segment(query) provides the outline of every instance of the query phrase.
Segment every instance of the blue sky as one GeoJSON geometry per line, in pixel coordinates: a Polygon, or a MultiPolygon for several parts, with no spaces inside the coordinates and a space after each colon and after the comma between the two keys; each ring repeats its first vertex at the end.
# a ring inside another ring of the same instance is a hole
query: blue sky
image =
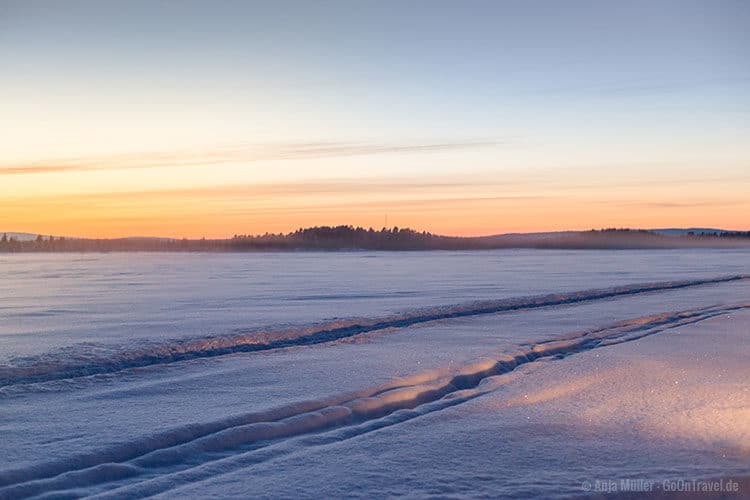
{"type": "MultiPolygon", "coordinates": [[[[104,196],[109,193],[194,190],[203,187],[259,186],[329,182],[390,183],[402,194],[390,201],[375,193],[367,200],[382,203],[407,224],[455,233],[590,226],[603,221],[585,217],[608,199],[642,208],[641,218],[613,217],[612,224],[647,224],[645,207],[699,201],[710,216],[701,222],[743,224],[736,213],[750,187],[747,145],[750,128],[750,3],[737,1],[561,2],[512,1],[418,2],[0,2],[0,92],[3,102],[0,171],[6,187],[0,194],[12,206],[44,197],[59,205],[71,197],[104,196]],[[499,207],[474,201],[473,209],[483,222],[464,227],[456,220],[443,227],[433,217],[435,210],[413,210],[418,200],[510,198],[544,198],[546,207],[571,203],[579,207],[561,220],[551,220],[546,209],[526,223],[488,220],[486,213],[499,207]],[[440,189],[414,197],[407,187],[417,179],[435,179],[447,185],[474,178],[475,185],[462,189],[440,189]],[[311,156],[305,152],[310,144],[336,145],[311,156]],[[219,162],[215,151],[235,151],[219,162]],[[49,170],[64,163],[66,170],[49,170]]],[[[56,230],[66,224],[101,232],[103,226],[135,231],[147,208],[135,196],[121,213],[109,204],[100,208],[101,217],[44,215],[49,206],[30,214],[18,211],[18,229],[56,230]]],[[[254,216],[250,229],[283,229],[298,219],[312,223],[343,222],[348,208],[325,209],[314,217],[294,217],[326,203],[299,198],[276,201],[284,215],[254,216]]],[[[652,223],[687,221],[697,211],[662,209],[652,223]]],[[[228,208],[215,199],[194,201],[218,217],[228,208]]],[[[353,223],[382,220],[380,205],[371,214],[355,213],[353,223]]],[[[166,223],[182,213],[160,206],[166,223]]],[[[325,199],[347,196],[333,190],[325,199]]],[[[238,202],[243,215],[254,211],[238,202]]]]}

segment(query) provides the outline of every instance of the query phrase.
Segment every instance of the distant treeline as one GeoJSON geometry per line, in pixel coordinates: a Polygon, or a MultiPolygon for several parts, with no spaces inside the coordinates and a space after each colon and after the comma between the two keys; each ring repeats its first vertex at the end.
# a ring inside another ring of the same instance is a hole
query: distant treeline
{"type": "Polygon", "coordinates": [[[725,238],[750,238],[750,231],[737,231],[715,232],[700,232],[698,233],[691,231],[686,234],[690,237],[705,237],[710,238],[714,237],[725,238]]]}
{"type": "Polygon", "coordinates": [[[290,250],[336,250],[349,249],[394,250],[458,249],[472,247],[471,238],[450,237],[434,235],[427,232],[418,232],[410,229],[386,228],[377,231],[360,227],[342,226],[332,227],[324,226],[300,229],[287,234],[237,235],[229,239],[204,239],[130,238],[100,239],[60,238],[39,236],[35,239],[22,241],[2,235],[0,239],[0,252],[18,252],[145,251],[189,251],[193,252],[290,250]]]}
{"type": "Polygon", "coordinates": [[[4,234],[0,237],[0,252],[100,252],[123,251],[218,252],[320,250],[467,250],[509,248],[585,249],[610,248],[661,248],[750,246],[750,232],[692,233],[679,237],[664,236],[649,231],[613,228],[570,233],[525,234],[476,237],[456,237],[436,235],[428,232],[394,227],[377,230],[350,226],[322,227],[303,228],[287,234],[237,235],[229,239],[183,239],[149,238],[87,239],[39,236],[31,240],[19,240],[4,234]]]}
{"type": "Polygon", "coordinates": [[[710,232],[695,234],[690,232],[680,236],[669,236],[646,230],[619,228],[610,228],[599,230],[594,230],[553,237],[534,244],[534,248],[581,249],[659,249],[682,248],[719,248],[750,247],[750,232],[710,232]]]}

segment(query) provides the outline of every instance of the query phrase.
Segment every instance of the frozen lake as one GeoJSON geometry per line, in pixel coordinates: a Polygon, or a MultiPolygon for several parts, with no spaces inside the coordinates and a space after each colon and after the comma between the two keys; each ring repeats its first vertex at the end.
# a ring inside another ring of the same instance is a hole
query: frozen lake
{"type": "Polygon", "coordinates": [[[506,250],[465,252],[389,252],[190,254],[145,253],[0,255],[0,498],[56,494],[67,496],[302,496],[411,495],[507,496],[583,494],[582,482],[625,477],[711,477],[750,473],[750,375],[744,365],[750,342],[750,250],[537,251],[506,250]],[[602,456],[605,446],[621,450],[615,458],[602,456]],[[655,390],[661,394],[660,404],[650,404],[655,390]]]}

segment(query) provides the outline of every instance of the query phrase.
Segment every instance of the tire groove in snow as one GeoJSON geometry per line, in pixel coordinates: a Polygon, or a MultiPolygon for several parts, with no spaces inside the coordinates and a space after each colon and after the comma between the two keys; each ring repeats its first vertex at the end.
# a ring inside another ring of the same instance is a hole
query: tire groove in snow
{"type": "Polygon", "coordinates": [[[327,343],[363,334],[394,328],[403,328],[426,322],[529,309],[574,304],[631,295],[664,291],[750,279],[749,275],[732,275],[706,279],[649,283],[544,295],[510,298],[428,308],[377,318],[363,318],[333,321],[304,328],[295,328],[282,331],[255,332],[176,341],[140,349],[126,349],[111,355],[72,361],[69,352],[57,357],[53,353],[30,359],[22,359],[15,365],[0,366],[0,390],[17,386],[114,373],[130,369],[161,365],[194,359],[218,357],[231,354],[264,351],[297,346],[306,346],[327,343]]]}
{"type": "Polygon", "coordinates": [[[249,457],[251,461],[264,456],[275,457],[274,448],[295,439],[308,437],[325,442],[346,439],[472,399],[497,388],[497,377],[512,372],[518,367],[540,359],[567,356],[583,351],[630,341],[749,307],[749,303],[656,314],[629,319],[599,328],[559,336],[531,345],[521,345],[519,351],[474,361],[458,369],[418,374],[357,393],[316,401],[307,401],[268,411],[237,416],[216,422],[189,425],[140,439],[123,445],[20,469],[0,472],[0,498],[16,498],[110,482],[133,477],[163,473],[158,477],[145,477],[143,483],[129,484],[110,492],[118,496],[151,495],[170,489],[182,479],[192,482],[203,474],[217,474],[216,466],[231,464],[234,457],[218,456],[245,446],[257,446],[248,454],[259,453],[260,457],[249,457]],[[334,431],[333,438],[319,437],[325,431],[334,431]]]}

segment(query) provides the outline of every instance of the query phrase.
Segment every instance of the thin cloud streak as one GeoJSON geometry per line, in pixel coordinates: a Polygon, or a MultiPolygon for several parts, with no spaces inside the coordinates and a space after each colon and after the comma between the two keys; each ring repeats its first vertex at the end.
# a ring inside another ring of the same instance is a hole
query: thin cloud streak
{"type": "Polygon", "coordinates": [[[480,189],[518,189],[520,182],[495,180],[488,176],[466,174],[458,178],[454,176],[438,177],[429,181],[413,177],[386,177],[362,179],[344,178],[321,180],[305,180],[294,182],[229,184],[162,189],[149,189],[134,191],[109,191],[85,193],[68,193],[49,196],[29,195],[7,197],[6,200],[11,200],[29,205],[37,203],[45,204],[54,200],[61,203],[84,200],[91,202],[126,200],[165,200],[198,198],[203,199],[217,198],[221,199],[240,198],[248,200],[261,197],[275,199],[290,197],[325,195],[337,196],[343,194],[370,195],[426,192],[430,193],[447,191],[464,193],[480,189]]]}
{"type": "Polygon", "coordinates": [[[745,202],[741,200],[719,200],[715,201],[687,202],[632,202],[622,203],[622,205],[637,206],[648,208],[665,209],[677,209],[692,208],[730,206],[740,205],[745,202]]]}
{"type": "Polygon", "coordinates": [[[661,80],[639,81],[624,81],[619,84],[585,85],[562,87],[549,87],[533,92],[537,94],[560,95],[576,95],[588,97],[607,97],[618,98],[630,96],[636,97],[645,96],[659,96],[670,93],[695,91],[707,87],[729,87],[746,85],[750,83],[750,78],[708,78],[699,80],[687,81],[674,80],[666,81],[661,80]]]}
{"type": "Polygon", "coordinates": [[[13,175],[125,169],[135,169],[165,167],[178,167],[279,160],[295,160],[391,154],[421,154],[486,148],[508,143],[501,141],[474,141],[472,142],[438,142],[419,144],[387,144],[332,142],[321,142],[277,144],[246,144],[201,151],[145,152],[89,157],[72,158],[45,162],[41,161],[18,165],[0,166],[0,175],[13,175]]]}

